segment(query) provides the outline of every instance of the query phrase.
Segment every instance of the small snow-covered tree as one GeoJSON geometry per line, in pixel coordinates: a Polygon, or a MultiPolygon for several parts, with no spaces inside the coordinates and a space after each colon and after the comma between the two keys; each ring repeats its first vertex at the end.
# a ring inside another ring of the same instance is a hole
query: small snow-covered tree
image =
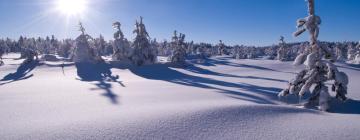
{"type": "Polygon", "coordinates": [[[186,49],[187,54],[192,55],[196,55],[196,48],[194,46],[194,42],[192,41],[188,43],[187,43],[186,47],[187,45],[187,51],[186,49]]]}
{"type": "Polygon", "coordinates": [[[4,64],[3,60],[3,56],[6,52],[7,54],[8,47],[5,41],[1,40],[0,41],[0,66],[4,64]]]}
{"type": "Polygon", "coordinates": [[[217,49],[218,55],[223,55],[227,54],[226,47],[224,43],[223,44],[222,40],[219,40],[219,42],[217,46],[218,51],[217,49]]]}
{"type": "Polygon", "coordinates": [[[180,33],[178,38],[177,33],[177,31],[174,31],[174,36],[172,37],[171,48],[173,48],[174,49],[171,56],[170,55],[170,60],[172,63],[181,64],[185,64],[186,50],[186,45],[184,41],[185,41],[185,34],[180,33]]]}
{"type": "Polygon", "coordinates": [[[277,51],[276,51],[278,47],[274,45],[269,47],[268,47],[264,50],[265,56],[266,54],[267,59],[272,60],[276,59],[277,53],[277,51]]]}
{"type": "Polygon", "coordinates": [[[58,55],[63,57],[68,58],[71,52],[72,47],[73,49],[73,44],[72,40],[68,39],[64,39],[66,40],[63,40],[59,46],[58,52],[57,50],[58,55]]]}
{"type": "Polygon", "coordinates": [[[134,50],[133,51],[131,58],[132,62],[137,65],[140,66],[146,64],[151,64],[155,63],[157,59],[157,55],[154,53],[157,51],[154,51],[149,41],[150,39],[150,37],[147,31],[143,22],[143,18],[141,16],[140,18],[140,24],[137,20],[135,26],[135,30],[132,32],[136,34],[136,36],[132,45],[134,50]]]}
{"type": "MultiPolygon", "coordinates": [[[[212,56],[211,55],[211,53],[210,53],[208,48],[208,44],[202,43],[198,44],[195,44],[194,46],[195,52],[197,56],[199,59],[199,61],[202,61],[208,57],[212,56]]],[[[211,46],[210,47],[211,49],[211,46]]]]}
{"type": "Polygon", "coordinates": [[[347,60],[351,62],[351,61],[355,60],[356,54],[357,53],[356,46],[355,46],[351,44],[349,44],[348,47],[347,56],[347,60]]]}
{"type": "Polygon", "coordinates": [[[290,50],[285,41],[284,42],[284,37],[282,36],[280,36],[279,49],[278,47],[277,56],[277,60],[283,61],[287,61],[291,60],[290,51],[290,50]]]}
{"type": "Polygon", "coordinates": [[[336,43],[335,50],[335,54],[337,61],[341,62],[345,62],[346,60],[346,46],[340,43],[336,43]]]}
{"type": "Polygon", "coordinates": [[[115,60],[128,60],[131,54],[131,51],[130,44],[124,36],[122,31],[121,30],[121,26],[120,22],[115,22],[114,24],[113,22],[113,27],[116,31],[117,30],[114,34],[113,51],[112,59],[115,60]]]}
{"type": "Polygon", "coordinates": [[[355,48],[356,51],[355,56],[353,62],[355,64],[360,64],[360,40],[359,42],[355,48]]]}
{"type": "Polygon", "coordinates": [[[319,34],[319,26],[321,22],[320,17],[315,14],[314,4],[314,0],[308,0],[308,13],[309,15],[305,18],[297,20],[298,26],[298,31],[293,34],[296,36],[298,36],[307,30],[310,34],[311,53],[307,55],[301,55],[297,56],[302,58],[297,58],[300,62],[295,64],[300,64],[304,63],[307,68],[298,73],[294,79],[289,82],[289,87],[280,92],[278,96],[285,96],[289,94],[297,94],[301,98],[304,94],[309,92],[312,86],[316,87],[311,91],[311,96],[308,103],[305,105],[319,105],[319,109],[323,111],[327,111],[330,107],[328,103],[330,98],[329,90],[325,82],[333,80],[335,81],[332,85],[332,90],[336,92],[336,98],[343,100],[347,99],[345,95],[347,94],[348,77],[344,72],[340,72],[333,63],[334,59],[330,50],[323,46],[318,45],[317,38],[319,34]],[[330,60],[325,60],[322,58],[330,58],[330,60]],[[302,59],[305,57],[307,59],[302,59]]]}

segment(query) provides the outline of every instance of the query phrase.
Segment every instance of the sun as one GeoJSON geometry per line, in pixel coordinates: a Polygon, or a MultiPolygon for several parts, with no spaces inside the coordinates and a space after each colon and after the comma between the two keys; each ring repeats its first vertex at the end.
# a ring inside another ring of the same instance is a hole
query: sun
{"type": "Polygon", "coordinates": [[[88,1],[86,0],[57,0],[56,3],[56,10],[68,16],[72,16],[81,15],[84,13],[87,8],[88,1]]]}

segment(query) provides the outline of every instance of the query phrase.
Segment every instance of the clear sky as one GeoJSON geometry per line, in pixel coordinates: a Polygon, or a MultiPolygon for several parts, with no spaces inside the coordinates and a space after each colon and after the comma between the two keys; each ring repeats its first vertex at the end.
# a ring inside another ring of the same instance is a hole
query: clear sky
{"type": "MultiPolygon", "coordinates": [[[[306,4],[304,0],[88,0],[84,11],[75,15],[69,15],[56,9],[59,7],[56,0],[0,0],[0,38],[8,37],[17,39],[21,35],[32,37],[54,35],[58,38],[62,38],[69,37],[74,38],[81,33],[77,29],[79,19],[83,22],[87,33],[94,37],[98,37],[101,33],[107,39],[111,39],[114,31],[111,25],[114,21],[118,21],[122,23],[122,29],[126,37],[131,40],[135,37],[132,33],[135,21],[139,16],[144,16],[144,22],[151,37],[159,40],[170,39],[172,34],[175,29],[186,34],[186,39],[201,42],[217,43],[221,38],[226,44],[265,45],[269,45],[277,43],[280,35],[284,35],[287,42],[302,41],[307,39],[309,35],[305,34],[298,38],[293,38],[291,33],[295,31],[296,20],[306,16],[307,12],[306,4]]],[[[343,41],[347,40],[356,41],[360,40],[360,0],[316,0],[316,13],[322,18],[322,22],[319,39],[327,41],[343,41]]],[[[79,0],[70,0],[74,2],[79,0]]]]}

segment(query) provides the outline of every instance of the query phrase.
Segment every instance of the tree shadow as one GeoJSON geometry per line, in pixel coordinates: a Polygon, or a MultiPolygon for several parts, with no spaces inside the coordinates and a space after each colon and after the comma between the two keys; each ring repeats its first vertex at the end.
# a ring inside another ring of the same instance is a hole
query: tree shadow
{"type": "Polygon", "coordinates": [[[102,90],[105,92],[101,95],[108,98],[112,104],[118,104],[118,95],[115,94],[112,90],[112,85],[108,82],[114,82],[118,83],[123,86],[125,86],[120,82],[122,81],[118,81],[119,77],[118,75],[114,76],[112,75],[111,68],[112,68],[110,64],[104,63],[99,63],[95,64],[91,63],[75,63],[75,65],[77,69],[77,74],[80,79],[78,80],[89,82],[99,82],[95,84],[96,88],[92,88],[89,90],[102,90]]]}
{"type": "Polygon", "coordinates": [[[281,71],[270,68],[265,67],[256,65],[243,64],[239,63],[230,62],[229,60],[233,60],[232,58],[228,57],[221,57],[219,58],[208,58],[203,61],[199,62],[194,60],[190,61],[191,63],[200,65],[205,66],[212,66],[223,65],[235,67],[244,68],[260,70],[267,71],[278,72],[285,73],[296,74],[292,72],[281,71]]]}
{"type": "MultiPolygon", "coordinates": [[[[329,106],[330,106],[330,110],[327,111],[330,113],[349,114],[360,114],[360,102],[359,100],[349,99],[345,100],[347,101],[339,101],[341,100],[334,98],[336,97],[330,97],[329,106]]],[[[311,93],[307,93],[300,100],[299,96],[291,94],[291,95],[279,98],[283,101],[281,102],[286,102],[287,104],[294,105],[299,105],[307,109],[316,110],[318,110],[318,104],[314,104],[306,105],[306,104],[311,96],[311,93]]]]}
{"type": "Polygon", "coordinates": [[[329,112],[333,113],[348,114],[360,114],[360,102],[359,100],[349,99],[344,102],[334,98],[333,97],[330,101],[330,108],[329,112]]]}
{"type": "Polygon", "coordinates": [[[33,62],[25,63],[22,64],[17,68],[16,72],[12,73],[9,74],[3,77],[0,81],[2,81],[2,83],[0,83],[0,87],[2,85],[5,85],[14,82],[27,79],[33,77],[33,74],[27,75],[32,71],[36,68],[36,67],[41,65],[42,64],[38,62],[40,61],[31,61],[33,62]]]}
{"type": "Polygon", "coordinates": [[[344,64],[342,65],[336,64],[337,67],[348,69],[358,71],[360,71],[360,65],[352,64],[344,64]]]}
{"type": "MultiPolygon", "coordinates": [[[[160,80],[182,85],[186,86],[202,88],[207,89],[213,89],[220,93],[224,94],[232,98],[255,103],[262,104],[276,104],[283,103],[296,105],[310,97],[307,93],[301,100],[298,96],[290,96],[279,99],[278,94],[282,89],[274,87],[268,87],[250,84],[244,83],[233,83],[214,79],[201,77],[187,74],[180,72],[176,70],[170,65],[154,65],[144,66],[143,65],[141,69],[134,67],[129,70],[136,75],[147,79],[156,80],[160,80]],[[229,90],[229,88],[233,88],[237,90],[229,90]]],[[[332,109],[328,111],[332,113],[351,114],[360,114],[360,101],[350,99],[343,103],[335,99],[330,101],[331,108],[332,109]]],[[[195,67],[188,67],[187,70],[191,71],[195,71],[195,73],[212,74],[218,76],[223,76],[223,74],[205,70],[203,72],[202,69],[188,70],[195,67]]],[[[232,76],[231,74],[226,76],[232,76]]]]}
{"type": "Polygon", "coordinates": [[[281,82],[286,83],[289,81],[285,80],[284,80],[272,78],[263,77],[251,76],[242,76],[230,74],[228,74],[216,72],[198,67],[194,65],[187,65],[189,66],[185,67],[185,70],[195,73],[199,74],[210,75],[217,76],[228,77],[239,78],[248,79],[265,80],[277,82],[281,82]]]}
{"type": "Polygon", "coordinates": [[[242,83],[234,83],[207,78],[191,75],[186,74],[175,70],[170,66],[172,65],[155,65],[143,66],[141,69],[137,68],[130,68],[130,71],[136,75],[148,79],[156,80],[160,80],[182,85],[201,88],[218,90],[217,91],[220,93],[226,94],[231,97],[240,99],[261,104],[275,104],[274,100],[277,99],[277,93],[282,90],[278,88],[268,87],[264,87],[250,84],[242,83]],[[238,90],[230,90],[227,88],[234,88],[238,90]],[[240,92],[243,91],[247,91],[251,93],[240,92]]]}

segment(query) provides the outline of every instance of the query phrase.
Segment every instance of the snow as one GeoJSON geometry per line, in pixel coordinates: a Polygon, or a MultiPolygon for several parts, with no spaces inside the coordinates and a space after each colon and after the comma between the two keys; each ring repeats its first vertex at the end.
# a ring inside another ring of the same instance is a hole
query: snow
{"type": "MultiPolygon", "coordinates": [[[[198,64],[194,62],[183,69],[164,64],[147,65],[141,67],[118,64],[104,64],[91,67],[92,71],[77,71],[77,68],[85,68],[81,65],[75,65],[69,62],[46,62],[34,63],[27,67],[18,70],[19,64],[24,60],[17,60],[19,54],[10,54],[4,56],[5,65],[0,67],[0,125],[0,139],[74,139],[78,140],[83,139],[285,139],[327,139],[360,139],[360,97],[358,84],[360,77],[360,68],[355,65],[337,64],[340,71],[343,71],[349,75],[348,95],[350,99],[343,103],[334,99],[330,104],[330,113],[323,112],[313,109],[297,108],[297,102],[291,102],[292,96],[287,99],[278,99],[277,95],[287,84],[287,80],[295,76],[293,71],[301,70],[302,66],[293,66],[291,62],[282,62],[270,60],[234,60],[225,56],[212,58],[198,64]],[[101,75],[106,72],[107,76],[101,75]]],[[[335,93],[330,93],[333,97],[335,93]]]]}

